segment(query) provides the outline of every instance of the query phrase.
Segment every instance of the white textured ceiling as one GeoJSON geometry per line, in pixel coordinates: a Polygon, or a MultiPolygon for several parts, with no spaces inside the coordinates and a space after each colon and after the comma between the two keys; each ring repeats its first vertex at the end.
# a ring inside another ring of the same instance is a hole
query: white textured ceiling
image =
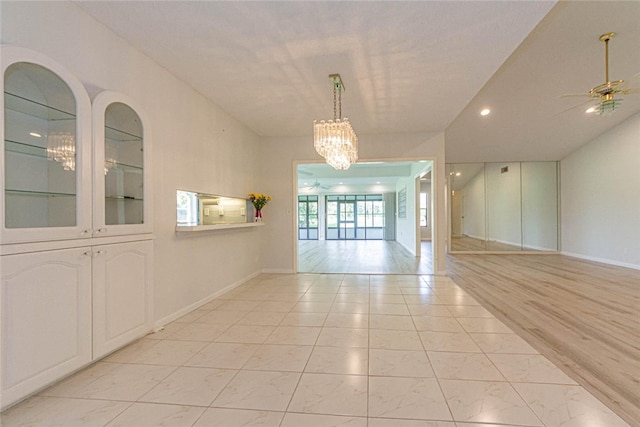
{"type": "Polygon", "coordinates": [[[341,73],[347,90],[343,96],[343,115],[349,117],[363,145],[367,135],[380,133],[433,132],[446,131],[447,162],[560,159],[571,149],[594,137],[640,108],[640,103],[626,102],[624,109],[609,118],[586,117],[579,109],[560,114],[576,100],[556,100],[556,94],[585,91],[603,81],[602,47],[597,38],[602,32],[615,31],[621,34],[612,41],[612,78],[625,78],[640,70],[640,2],[465,1],[357,2],[334,1],[296,2],[122,1],[76,1],[77,5],[262,136],[309,136],[311,142],[313,119],[333,119],[331,73],[341,73]],[[489,103],[495,112],[487,120],[478,121],[477,107],[489,103]]]}

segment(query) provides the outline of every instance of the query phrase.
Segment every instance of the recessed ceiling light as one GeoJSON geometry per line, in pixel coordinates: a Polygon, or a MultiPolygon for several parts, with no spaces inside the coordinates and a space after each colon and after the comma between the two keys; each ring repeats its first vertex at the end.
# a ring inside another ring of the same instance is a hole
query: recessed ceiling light
{"type": "Polygon", "coordinates": [[[456,176],[460,176],[461,174],[461,172],[458,172],[454,175],[456,176]]]}
{"type": "Polygon", "coordinates": [[[41,136],[41,134],[36,132],[30,132],[29,135],[40,138],[41,136]]]}
{"type": "Polygon", "coordinates": [[[380,181],[377,181],[376,184],[380,184],[380,181]]]}
{"type": "Polygon", "coordinates": [[[344,182],[339,182],[340,185],[344,184],[342,183],[344,182]]]}
{"type": "Polygon", "coordinates": [[[485,108],[483,109],[482,109],[480,113],[482,117],[483,116],[486,116],[490,114],[491,110],[489,108],[485,108]]]}
{"type": "Polygon", "coordinates": [[[596,107],[594,106],[593,106],[589,108],[584,112],[589,113],[594,113],[596,111],[596,107]]]}

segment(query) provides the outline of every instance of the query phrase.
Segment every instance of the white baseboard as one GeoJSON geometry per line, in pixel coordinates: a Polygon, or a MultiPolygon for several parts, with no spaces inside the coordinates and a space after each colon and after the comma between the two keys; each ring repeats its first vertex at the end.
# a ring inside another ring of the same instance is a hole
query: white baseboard
{"type": "Polygon", "coordinates": [[[218,297],[228,292],[263,273],[259,271],[253,273],[246,277],[229,285],[222,289],[217,291],[214,293],[167,316],[154,322],[154,327],[153,331],[156,332],[162,329],[166,325],[176,320],[194,310],[204,305],[218,297]]]}
{"type": "Polygon", "coordinates": [[[262,273],[283,274],[293,274],[296,272],[292,269],[264,269],[263,268],[262,273]]]}
{"type": "Polygon", "coordinates": [[[521,246],[521,242],[513,242],[504,240],[496,239],[493,240],[491,239],[488,240],[491,241],[502,244],[513,246],[521,246]]]}
{"type": "Polygon", "coordinates": [[[522,246],[523,250],[541,251],[548,252],[557,252],[557,249],[543,247],[537,246],[528,245],[524,245],[522,246]]]}
{"type": "Polygon", "coordinates": [[[613,260],[596,257],[593,257],[580,254],[577,254],[569,252],[561,251],[559,254],[572,257],[591,261],[598,262],[610,265],[629,268],[637,270],[640,270],[640,265],[633,264],[621,262],[613,260]]]}

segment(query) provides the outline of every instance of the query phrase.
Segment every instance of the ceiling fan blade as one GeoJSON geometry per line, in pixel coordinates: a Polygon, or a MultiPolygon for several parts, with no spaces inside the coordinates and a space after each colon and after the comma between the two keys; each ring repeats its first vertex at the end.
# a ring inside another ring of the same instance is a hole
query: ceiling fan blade
{"type": "Polygon", "coordinates": [[[569,98],[580,97],[584,98],[586,97],[590,98],[592,97],[588,94],[584,94],[564,94],[558,97],[558,98],[562,99],[565,98],[569,98]]]}
{"type": "Polygon", "coordinates": [[[637,88],[640,87],[640,73],[637,73],[629,79],[625,80],[624,82],[620,84],[618,88],[622,93],[626,93],[628,89],[629,90],[632,90],[637,88]]]}
{"type": "Polygon", "coordinates": [[[562,114],[579,108],[584,108],[590,105],[595,106],[596,106],[601,102],[594,101],[593,99],[589,99],[589,100],[564,110],[558,114],[562,114]]]}

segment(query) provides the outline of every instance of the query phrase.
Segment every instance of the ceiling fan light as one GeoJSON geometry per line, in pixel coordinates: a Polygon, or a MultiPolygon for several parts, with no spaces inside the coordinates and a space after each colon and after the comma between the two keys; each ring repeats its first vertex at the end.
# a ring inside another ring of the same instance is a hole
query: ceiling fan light
{"type": "Polygon", "coordinates": [[[622,100],[618,98],[612,98],[614,99],[605,100],[601,102],[601,103],[594,107],[595,108],[594,113],[598,115],[610,115],[621,106],[622,100]]]}

